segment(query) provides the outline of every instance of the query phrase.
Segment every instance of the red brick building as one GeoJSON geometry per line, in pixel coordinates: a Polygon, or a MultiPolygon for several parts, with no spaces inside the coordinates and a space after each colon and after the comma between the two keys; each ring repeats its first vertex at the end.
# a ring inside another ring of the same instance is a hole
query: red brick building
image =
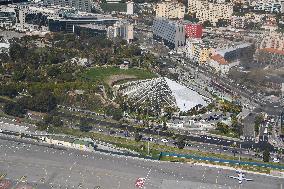
{"type": "Polygon", "coordinates": [[[185,30],[186,36],[188,38],[201,38],[202,36],[202,26],[201,24],[197,24],[192,23],[188,24],[185,24],[184,28],[185,26],[185,30]]]}

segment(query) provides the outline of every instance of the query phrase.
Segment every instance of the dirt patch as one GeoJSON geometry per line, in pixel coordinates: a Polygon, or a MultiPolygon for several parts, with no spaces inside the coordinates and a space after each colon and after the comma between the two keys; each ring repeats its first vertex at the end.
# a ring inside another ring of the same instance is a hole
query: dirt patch
{"type": "Polygon", "coordinates": [[[128,80],[135,79],[138,77],[131,75],[113,75],[109,77],[108,78],[106,82],[109,86],[112,86],[116,83],[123,80],[128,80]]]}

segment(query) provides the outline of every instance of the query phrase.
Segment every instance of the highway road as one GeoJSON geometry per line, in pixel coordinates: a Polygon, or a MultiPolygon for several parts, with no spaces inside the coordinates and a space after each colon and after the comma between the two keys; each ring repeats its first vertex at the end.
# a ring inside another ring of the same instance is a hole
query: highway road
{"type": "Polygon", "coordinates": [[[120,156],[108,155],[100,153],[90,153],[73,150],[61,150],[28,144],[20,143],[4,140],[0,140],[0,173],[7,174],[6,179],[11,180],[13,184],[27,184],[39,189],[64,188],[70,188],[79,189],[77,188],[92,189],[96,188],[105,189],[133,189],[135,181],[138,177],[147,177],[145,188],[150,189],[166,189],[179,188],[194,189],[201,188],[205,189],[222,188],[226,188],[271,189],[281,189],[284,179],[267,176],[251,174],[247,174],[247,177],[255,180],[252,182],[244,182],[241,186],[237,182],[229,178],[230,175],[236,175],[234,170],[226,170],[197,165],[167,162],[161,162],[120,156]]]}

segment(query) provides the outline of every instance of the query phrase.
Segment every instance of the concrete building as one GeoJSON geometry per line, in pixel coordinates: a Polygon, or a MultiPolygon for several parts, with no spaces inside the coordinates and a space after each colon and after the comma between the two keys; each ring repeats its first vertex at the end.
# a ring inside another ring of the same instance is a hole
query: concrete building
{"type": "Polygon", "coordinates": [[[54,32],[61,32],[74,33],[75,26],[78,25],[92,24],[101,25],[111,26],[116,23],[119,19],[117,18],[112,17],[111,15],[108,15],[94,14],[89,13],[84,15],[78,14],[72,14],[66,15],[63,17],[54,17],[48,18],[48,27],[49,31],[54,32]]]}
{"type": "Polygon", "coordinates": [[[119,20],[114,23],[114,24],[109,26],[101,24],[101,25],[96,24],[96,22],[89,24],[78,25],[74,25],[74,33],[75,33],[79,36],[80,36],[84,35],[89,37],[100,36],[104,36],[110,38],[108,39],[112,39],[116,37],[119,37],[125,40],[129,43],[133,41],[134,37],[133,32],[133,25],[128,22],[125,20],[119,20]]]}
{"type": "Polygon", "coordinates": [[[212,56],[210,56],[210,60],[208,61],[209,65],[213,68],[218,72],[220,72],[223,74],[227,74],[231,68],[240,64],[241,63],[248,63],[252,61],[253,61],[254,47],[252,44],[248,43],[242,43],[244,44],[232,45],[228,46],[224,48],[218,48],[213,51],[212,52],[212,56]]]}
{"type": "Polygon", "coordinates": [[[172,1],[166,1],[168,2],[163,2],[157,3],[157,5],[155,9],[156,13],[156,17],[159,18],[159,17],[171,19],[176,18],[180,18],[178,19],[184,18],[185,10],[185,6],[182,4],[175,1],[171,2],[172,1]]]}
{"type": "Polygon", "coordinates": [[[245,27],[245,23],[246,19],[244,16],[232,16],[231,21],[231,25],[233,28],[242,29],[245,27]]]}
{"type": "Polygon", "coordinates": [[[76,8],[74,9],[82,11],[87,12],[91,12],[92,3],[91,0],[43,0],[44,5],[53,5],[68,6],[72,8],[76,8]]]}
{"type": "Polygon", "coordinates": [[[34,29],[38,29],[38,23],[34,22],[34,20],[39,20],[37,19],[33,19],[34,16],[41,15],[42,18],[41,18],[40,22],[46,22],[46,25],[45,25],[47,28],[47,18],[55,17],[58,18],[62,17],[66,14],[75,12],[74,9],[66,7],[45,7],[38,5],[23,4],[18,6],[19,14],[18,12],[19,16],[18,24],[17,28],[21,30],[34,29]],[[43,20],[44,18],[45,20],[45,21],[43,20]]]}
{"type": "Polygon", "coordinates": [[[163,41],[163,43],[171,49],[176,49],[180,47],[184,47],[185,45],[185,31],[183,23],[175,22],[176,21],[171,21],[167,19],[163,18],[156,18],[153,23],[153,37],[154,39],[159,41],[163,41]]]}
{"type": "Polygon", "coordinates": [[[255,1],[254,6],[254,10],[259,11],[263,11],[271,13],[283,13],[284,11],[284,1],[280,0],[263,0],[261,1],[255,1]]]}
{"type": "Polygon", "coordinates": [[[278,50],[283,51],[284,51],[284,35],[281,33],[273,32],[268,35],[264,36],[263,39],[262,39],[257,47],[257,48],[262,49],[269,48],[278,50]]]}
{"type": "Polygon", "coordinates": [[[129,15],[133,15],[134,13],[134,3],[130,1],[128,2],[127,3],[127,10],[126,14],[129,15]]]}
{"type": "Polygon", "coordinates": [[[202,64],[206,63],[209,59],[212,53],[213,49],[217,47],[217,45],[215,42],[211,41],[203,40],[190,39],[186,41],[186,56],[192,60],[201,64],[202,64]]]}
{"type": "Polygon", "coordinates": [[[134,37],[133,29],[133,25],[128,22],[125,20],[118,20],[114,25],[107,28],[107,34],[108,38],[113,39],[111,38],[120,37],[125,40],[129,43],[133,41],[134,37]]]}
{"type": "Polygon", "coordinates": [[[209,21],[214,25],[216,25],[216,21],[217,23],[219,19],[230,20],[233,13],[233,4],[229,3],[222,3],[214,2],[210,2],[206,0],[191,0],[189,1],[188,2],[188,10],[191,14],[195,13],[196,17],[197,18],[198,18],[200,22],[209,21]]]}
{"type": "Polygon", "coordinates": [[[202,36],[202,26],[201,24],[189,23],[187,24],[185,24],[185,29],[186,37],[189,38],[201,38],[202,36]]]}
{"type": "Polygon", "coordinates": [[[3,27],[8,29],[12,27],[14,24],[15,26],[15,24],[17,20],[16,16],[16,12],[15,8],[13,8],[5,6],[1,6],[0,11],[0,27],[3,27]]]}

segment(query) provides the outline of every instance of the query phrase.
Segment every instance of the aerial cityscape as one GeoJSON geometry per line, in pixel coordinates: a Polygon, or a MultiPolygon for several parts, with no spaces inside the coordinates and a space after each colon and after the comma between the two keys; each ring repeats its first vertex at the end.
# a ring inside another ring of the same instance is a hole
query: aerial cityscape
{"type": "Polygon", "coordinates": [[[280,0],[88,0],[0,0],[0,189],[218,189],[284,189],[284,1],[280,0]]]}

